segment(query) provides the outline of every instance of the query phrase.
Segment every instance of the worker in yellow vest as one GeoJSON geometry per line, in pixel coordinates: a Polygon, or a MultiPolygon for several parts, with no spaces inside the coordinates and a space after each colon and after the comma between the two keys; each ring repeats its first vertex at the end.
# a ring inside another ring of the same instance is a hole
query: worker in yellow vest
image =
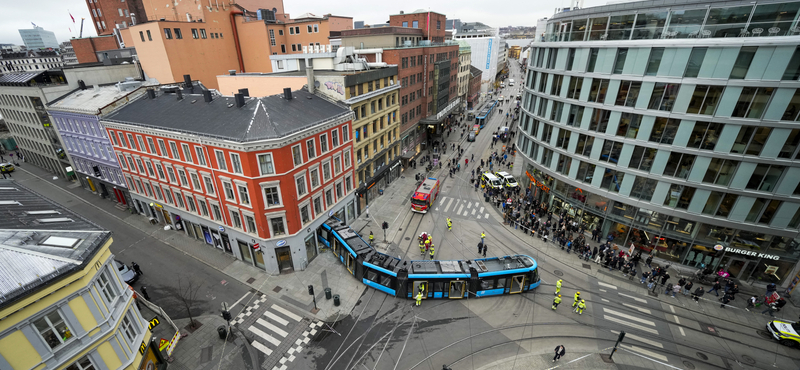
{"type": "Polygon", "coordinates": [[[450,218],[448,216],[447,221],[447,226],[449,231],[452,231],[452,222],[450,218]]]}
{"type": "Polygon", "coordinates": [[[586,308],[585,300],[582,299],[578,304],[575,310],[575,312],[582,315],[582,311],[586,308]]]}
{"type": "Polygon", "coordinates": [[[559,279],[556,284],[556,288],[555,295],[558,295],[560,292],[562,285],[562,281],[563,280],[559,279]]]}
{"type": "Polygon", "coordinates": [[[374,236],[372,231],[370,231],[369,238],[370,245],[372,245],[373,244],[374,236]]]}
{"type": "Polygon", "coordinates": [[[432,244],[429,251],[430,256],[430,260],[433,260],[434,258],[434,247],[432,244]]]}
{"type": "Polygon", "coordinates": [[[554,299],[552,307],[553,310],[556,310],[558,305],[559,304],[560,304],[562,300],[561,299],[561,295],[557,295],[554,299]]]}
{"type": "Polygon", "coordinates": [[[420,306],[421,305],[421,301],[423,296],[421,291],[417,293],[416,300],[416,306],[420,306]]]}
{"type": "Polygon", "coordinates": [[[424,255],[425,253],[425,246],[421,240],[419,242],[419,247],[421,255],[424,255]]]}
{"type": "Polygon", "coordinates": [[[572,307],[576,307],[578,303],[580,300],[580,292],[576,292],[574,296],[574,302],[572,306],[572,307]]]}

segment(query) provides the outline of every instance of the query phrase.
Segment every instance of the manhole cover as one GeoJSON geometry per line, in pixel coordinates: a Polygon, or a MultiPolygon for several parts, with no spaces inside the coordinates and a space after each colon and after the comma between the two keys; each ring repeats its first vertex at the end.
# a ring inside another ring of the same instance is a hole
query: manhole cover
{"type": "Polygon", "coordinates": [[[554,270],[554,273],[555,275],[560,277],[564,275],[562,271],[558,270],[554,270]]]}
{"type": "Polygon", "coordinates": [[[256,279],[251,277],[252,278],[250,278],[246,281],[248,284],[252,284],[256,279]]]}
{"type": "Polygon", "coordinates": [[[405,237],[404,240],[410,240],[410,237],[405,237]]]}
{"type": "Polygon", "coordinates": [[[696,353],[696,354],[698,358],[702,359],[703,360],[708,360],[708,356],[703,353],[699,352],[696,353]]]}
{"type": "Polygon", "coordinates": [[[747,355],[742,355],[742,357],[743,361],[751,365],[757,364],[756,363],[756,361],[751,357],[747,355]]]}
{"type": "Polygon", "coordinates": [[[583,268],[590,269],[591,269],[591,266],[588,264],[582,264],[583,268]]]}
{"type": "Polygon", "coordinates": [[[686,369],[690,369],[691,370],[695,369],[695,365],[692,363],[688,361],[683,361],[683,363],[686,369]]]}
{"type": "Polygon", "coordinates": [[[277,293],[281,291],[282,289],[282,287],[278,286],[277,286],[272,290],[277,293]]]}
{"type": "Polygon", "coordinates": [[[768,332],[764,330],[757,330],[757,334],[758,334],[764,338],[767,339],[773,339],[773,335],[768,332]]]}

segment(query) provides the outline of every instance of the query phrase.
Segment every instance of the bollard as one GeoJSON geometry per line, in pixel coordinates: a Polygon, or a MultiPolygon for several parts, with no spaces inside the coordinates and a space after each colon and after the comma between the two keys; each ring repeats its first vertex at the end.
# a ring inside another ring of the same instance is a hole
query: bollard
{"type": "Polygon", "coordinates": [[[325,298],[328,300],[331,299],[332,295],[331,289],[329,288],[325,288],[324,290],[325,294],[325,298]]]}
{"type": "Polygon", "coordinates": [[[334,306],[340,306],[340,299],[339,295],[333,295],[334,306]]]}

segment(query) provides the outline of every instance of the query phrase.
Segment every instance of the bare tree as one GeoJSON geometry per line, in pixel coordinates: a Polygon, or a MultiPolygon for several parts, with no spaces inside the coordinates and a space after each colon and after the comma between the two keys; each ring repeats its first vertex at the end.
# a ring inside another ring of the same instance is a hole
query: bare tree
{"type": "Polygon", "coordinates": [[[190,320],[189,327],[195,328],[196,324],[193,318],[192,309],[193,304],[197,301],[197,295],[203,284],[197,284],[191,279],[185,279],[179,276],[177,282],[178,298],[183,304],[186,310],[190,320]]]}

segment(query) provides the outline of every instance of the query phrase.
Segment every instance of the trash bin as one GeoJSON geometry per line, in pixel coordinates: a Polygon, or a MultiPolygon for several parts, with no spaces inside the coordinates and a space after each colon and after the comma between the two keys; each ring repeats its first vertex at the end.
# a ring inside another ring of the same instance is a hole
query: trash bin
{"type": "Polygon", "coordinates": [[[485,202],[489,202],[490,200],[489,196],[485,194],[484,196],[485,202]]]}
{"type": "Polygon", "coordinates": [[[220,339],[226,339],[227,335],[227,330],[225,326],[219,326],[217,329],[218,334],[220,339]]]}
{"type": "Polygon", "coordinates": [[[334,305],[335,306],[340,306],[340,299],[339,295],[333,295],[334,305]]]}
{"type": "Polygon", "coordinates": [[[325,298],[328,300],[331,299],[332,295],[331,289],[329,288],[325,288],[324,290],[325,294],[325,298]]]}

